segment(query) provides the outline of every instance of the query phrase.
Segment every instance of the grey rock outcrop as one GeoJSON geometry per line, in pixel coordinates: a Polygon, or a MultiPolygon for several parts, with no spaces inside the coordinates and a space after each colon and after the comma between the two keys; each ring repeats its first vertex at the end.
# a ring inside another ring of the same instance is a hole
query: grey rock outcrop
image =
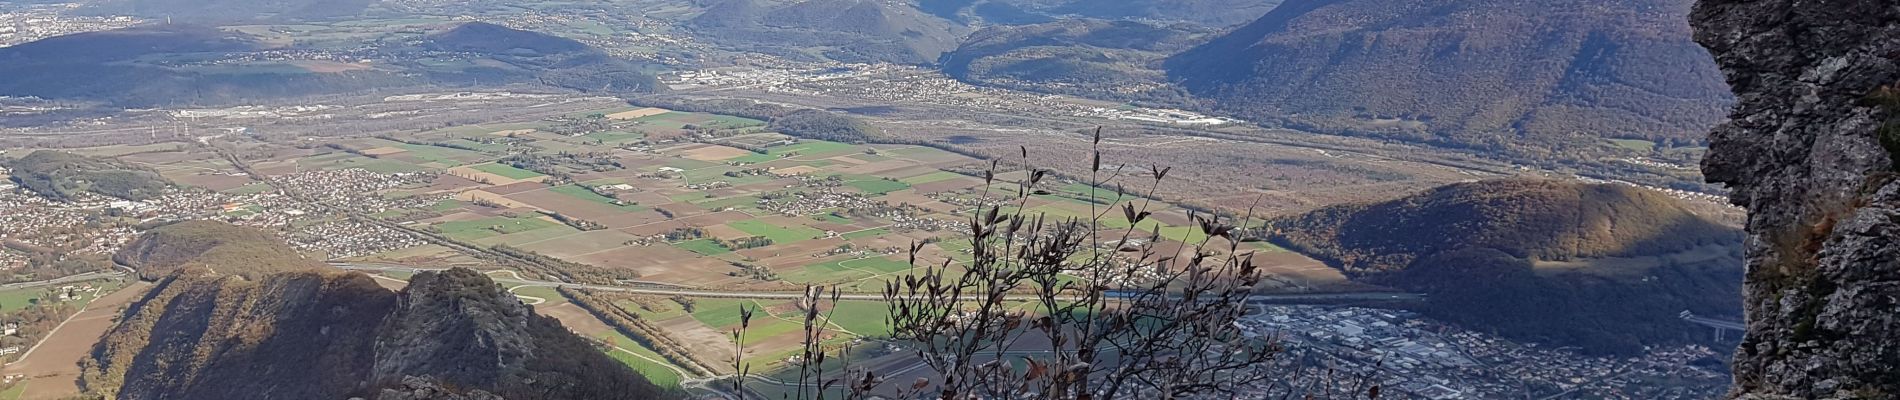
{"type": "Polygon", "coordinates": [[[1748,331],[1736,357],[1734,398],[1900,398],[1900,181],[1895,178],[1895,143],[1900,143],[1900,100],[1891,88],[1900,85],[1900,3],[1892,0],[1702,0],[1691,15],[1697,40],[1711,51],[1740,100],[1729,121],[1712,131],[1710,152],[1702,167],[1707,178],[1732,187],[1731,202],[1750,208],[1745,297],[1748,331]]]}

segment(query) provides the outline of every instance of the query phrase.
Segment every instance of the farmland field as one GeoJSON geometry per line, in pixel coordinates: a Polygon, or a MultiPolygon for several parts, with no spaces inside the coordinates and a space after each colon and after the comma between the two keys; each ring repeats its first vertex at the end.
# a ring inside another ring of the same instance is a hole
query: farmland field
{"type": "Polygon", "coordinates": [[[524,179],[542,176],[542,174],[517,168],[511,166],[493,163],[477,165],[471,168],[514,179],[524,179]]]}
{"type": "Polygon", "coordinates": [[[780,244],[787,244],[822,237],[825,232],[807,227],[785,227],[777,226],[762,220],[733,221],[729,226],[752,234],[766,237],[780,244]]]}
{"type": "MultiPolygon", "coordinates": [[[[431,240],[337,258],[342,260],[439,267],[464,265],[515,270],[527,281],[588,280],[590,284],[652,284],[706,291],[794,293],[812,284],[860,294],[875,293],[913,269],[907,251],[916,243],[918,263],[948,266],[953,277],[973,258],[968,236],[970,215],[981,204],[1003,204],[1054,219],[1084,219],[1129,200],[1072,180],[1053,178],[1037,185],[1035,195],[1015,197],[1022,170],[1001,170],[992,189],[966,174],[990,163],[928,146],[845,143],[797,138],[768,131],[763,121],[690,112],[640,109],[610,104],[571,110],[544,119],[444,127],[346,141],[338,148],[250,142],[247,153],[271,156],[251,161],[262,176],[274,179],[304,178],[320,190],[340,179],[386,178],[395,183],[337,196],[374,204],[350,209],[420,233],[431,240]],[[471,254],[470,249],[500,249],[504,246],[549,266],[499,265],[493,255],[471,254]],[[565,277],[549,271],[571,267],[587,272],[565,277]],[[584,126],[563,118],[580,118],[601,124],[584,126]]],[[[801,304],[793,300],[652,297],[617,299],[611,304],[650,322],[676,341],[703,352],[744,347],[739,356],[762,370],[786,364],[802,340],[801,304]],[[759,310],[742,341],[730,338],[741,305],[759,310]]],[[[539,285],[512,288],[522,301],[571,323],[588,324],[586,334],[616,345],[603,350],[661,385],[676,385],[684,379],[666,358],[600,323],[558,291],[539,285]]],[[[244,174],[198,174],[200,170],[229,167],[224,158],[176,151],[137,154],[154,168],[231,196],[268,197],[285,194],[244,174]]],[[[1096,222],[1109,229],[1134,229],[1143,239],[1159,231],[1158,249],[1174,249],[1206,239],[1182,209],[1155,201],[1151,216],[1135,227],[1114,211],[1096,222]]],[[[832,345],[889,335],[884,303],[873,301],[845,301],[822,310],[831,316],[825,341],[832,345]]],[[[1257,260],[1277,274],[1272,284],[1312,288],[1344,280],[1323,264],[1262,244],[1244,245],[1269,254],[1257,260]]],[[[225,218],[240,220],[273,217],[270,202],[234,202],[225,218]]],[[[0,310],[20,307],[38,291],[0,292],[0,310]]],[[[382,275],[406,281],[410,273],[388,270],[382,275]]]]}

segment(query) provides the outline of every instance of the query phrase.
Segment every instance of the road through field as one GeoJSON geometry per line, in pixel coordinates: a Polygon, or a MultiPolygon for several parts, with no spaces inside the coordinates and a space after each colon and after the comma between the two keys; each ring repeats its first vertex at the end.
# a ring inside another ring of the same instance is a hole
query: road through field
{"type": "Polygon", "coordinates": [[[23,374],[27,376],[26,388],[20,399],[26,400],[66,398],[80,394],[76,380],[80,373],[78,362],[91,351],[93,346],[110,328],[121,307],[137,299],[151,284],[139,281],[92,302],[79,312],[56,328],[17,361],[0,368],[0,375],[23,374]]]}

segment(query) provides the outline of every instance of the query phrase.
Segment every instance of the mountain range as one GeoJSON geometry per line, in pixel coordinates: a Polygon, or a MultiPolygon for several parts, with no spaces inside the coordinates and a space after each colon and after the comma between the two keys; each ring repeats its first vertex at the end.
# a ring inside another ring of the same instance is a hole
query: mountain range
{"type": "Polygon", "coordinates": [[[957,49],[942,56],[938,65],[945,73],[964,81],[983,85],[1043,89],[1059,86],[1072,92],[1084,92],[1099,98],[1115,97],[1126,85],[1159,82],[1166,80],[1160,64],[1167,56],[1190,47],[1212,34],[1212,30],[1191,24],[1157,26],[1142,22],[1089,19],[1066,19],[1058,21],[1026,25],[1002,25],[985,28],[970,35],[957,49]]]}
{"type": "Polygon", "coordinates": [[[906,64],[929,64],[944,52],[951,50],[968,30],[962,25],[928,14],[907,4],[870,0],[807,0],[784,4],[776,4],[762,0],[717,0],[699,15],[686,21],[686,25],[709,39],[741,50],[765,53],[796,60],[828,59],[845,62],[886,62],[906,64]]]}
{"type": "Polygon", "coordinates": [[[257,61],[271,53],[321,50],[269,44],[242,32],[185,24],[162,24],[59,36],[0,49],[0,95],[66,100],[90,100],[121,107],[146,107],[176,105],[220,105],[272,99],[431,85],[462,86],[524,84],[541,84],[594,93],[641,93],[662,90],[663,86],[633,63],[608,56],[605,52],[574,40],[480,22],[468,22],[399,43],[369,49],[359,57],[376,59],[374,63],[346,60],[257,61]]]}
{"type": "Polygon", "coordinates": [[[1691,41],[1686,19],[1690,0],[1619,0],[1600,2],[1485,0],[1290,0],[1253,22],[1171,57],[1165,65],[1169,77],[1219,110],[1244,117],[1325,132],[1366,135],[1453,146],[1522,153],[1548,152],[1600,145],[1602,136],[1695,142],[1718,120],[1733,100],[1707,52],[1691,41]]]}

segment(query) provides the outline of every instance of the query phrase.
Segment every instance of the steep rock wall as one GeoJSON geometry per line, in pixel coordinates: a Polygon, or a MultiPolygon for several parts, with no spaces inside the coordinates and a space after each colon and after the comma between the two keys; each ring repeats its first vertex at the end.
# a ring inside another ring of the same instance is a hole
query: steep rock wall
{"type": "Polygon", "coordinates": [[[1732,203],[1750,208],[1745,295],[1748,332],[1735,360],[1735,398],[1892,398],[1900,396],[1900,180],[1895,180],[1895,160],[1900,138],[1900,82],[1900,2],[1889,0],[1702,0],[1690,16],[1697,40],[1712,52],[1740,101],[1729,121],[1711,132],[1711,150],[1702,167],[1709,180],[1730,185],[1732,203]]]}

